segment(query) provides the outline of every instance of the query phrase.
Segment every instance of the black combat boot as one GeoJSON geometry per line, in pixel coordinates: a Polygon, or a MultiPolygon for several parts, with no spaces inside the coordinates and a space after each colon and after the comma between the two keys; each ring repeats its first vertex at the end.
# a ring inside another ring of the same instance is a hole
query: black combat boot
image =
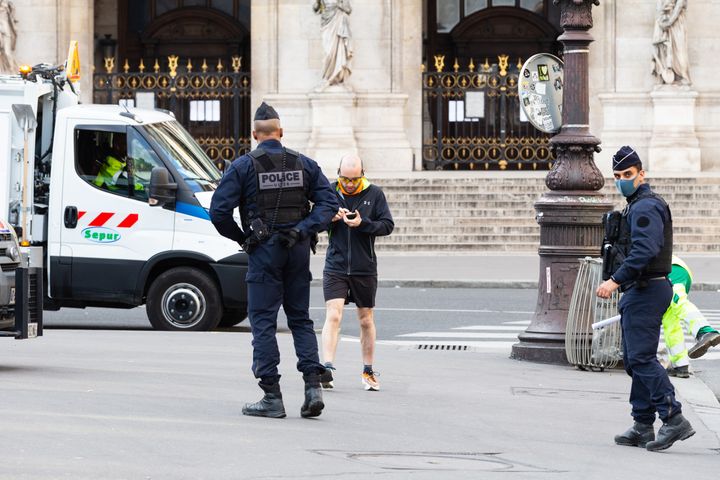
{"type": "Polygon", "coordinates": [[[667,368],[667,372],[669,376],[680,378],[689,378],[690,376],[689,368],[686,364],[685,366],[671,367],[667,368]]]}
{"type": "Polygon", "coordinates": [[[322,397],[322,391],[319,374],[304,374],[303,378],[305,382],[305,400],[301,408],[301,416],[304,418],[319,416],[324,408],[324,403],[322,397]]]}
{"type": "Polygon", "coordinates": [[[648,442],[653,441],[655,437],[653,426],[652,424],[644,424],[636,421],[632,427],[622,434],[614,436],[614,440],[617,445],[630,446],[636,446],[645,448],[648,442]]]}
{"type": "Polygon", "coordinates": [[[673,416],[665,423],[661,427],[658,432],[657,439],[647,443],[646,447],[648,451],[658,451],[666,449],[670,447],[677,441],[686,440],[696,433],[689,422],[680,412],[673,416]]]}
{"type": "Polygon", "coordinates": [[[720,333],[714,331],[710,331],[699,336],[695,345],[688,350],[688,356],[693,359],[699,358],[705,354],[710,347],[720,345],[720,333]]]}
{"type": "Polygon", "coordinates": [[[279,385],[279,383],[264,383],[261,380],[258,385],[265,393],[262,399],[257,402],[245,405],[242,410],[243,415],[276,418],[285,418],[286,414],[279,385]]]}

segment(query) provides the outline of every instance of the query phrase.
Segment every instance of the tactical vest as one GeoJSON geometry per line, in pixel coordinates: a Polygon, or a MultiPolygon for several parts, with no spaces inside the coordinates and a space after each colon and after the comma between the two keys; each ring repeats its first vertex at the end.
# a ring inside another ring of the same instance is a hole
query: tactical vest
{"type": "Polygon", "coordinates": [[[270,228],[280,225],[296,223],[305,218],[310,211],[309,198],[309,181],[305,175],[303,164],[298,153],[292,150],[283,148],[283,152],[275,154],[270,154],[259,148],[249,153],[256,172],[256,182],[257,194],[255,198],[249,199],[248,204],[254,206],[246,209],[242,216],[249,222],[256,218],[260,218],[270,228]]]}
{"type": "MultiPolygon", "coordinates": [[[[623,211],[617,228],[616,238],[607,238],[612,245],[609,257],[611,264],[607,271],[614,273],[619,269],[625,258],[629,255],[632,243],[631,236],[631,230],[628,218],[630,210],[635,203],[641,199],[652,197],[660,201],[665,208],[667,215],[667,221],[664,222],[664,228],[663,232],[664,240],[662,250],[649,263],[645,269],[641,274],[640,279],[649,278],[668,275],[671,271],[672,267],[672,250],[673,240],[672,217],[669,207],[662,197],[651,191],[647,191],[640,194],[629,203],[623,211]]],[[[608,230],[606,225],[606,235],[608,230]]]]}

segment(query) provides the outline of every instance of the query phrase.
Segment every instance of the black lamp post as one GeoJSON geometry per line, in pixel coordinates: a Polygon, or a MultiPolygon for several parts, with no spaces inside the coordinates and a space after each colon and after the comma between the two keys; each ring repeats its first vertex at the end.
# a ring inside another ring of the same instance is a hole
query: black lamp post
{"type": "Polygon", "coordinates": [[[599,0],[554,0],[555,5],[560,4],[563,33],[558,39],[563,44],[564,72],[562,128],[550,141],[556,160],[545,181],[550,190],[535,203],[536,217],[540,227],[540,269],[537,306],[532,322],[519,337],[520,342],[512,346],[511,357],[515,359],[551,363],[566,363],[565,346],[565,331],[570,301],[579,266],[578,258],[588,256],[599,257],[603,233],[601,219],[603,213],[612,209],[612,204],[607,202],[599,192],[604,184],[604,178],[594,163],[593,154],[600,151],[600,140],[589,132],[588,60],[589,44],[594,40],[588,31],[592,26],[592,4],[599,5],[599,0]]]}

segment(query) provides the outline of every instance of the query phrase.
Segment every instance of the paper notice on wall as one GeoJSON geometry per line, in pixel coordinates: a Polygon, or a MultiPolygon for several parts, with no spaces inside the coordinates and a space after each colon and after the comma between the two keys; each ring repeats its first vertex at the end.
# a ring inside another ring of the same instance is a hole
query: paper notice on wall
{"type": "Polygon", "coordinates": [[[484,101],[485,97],[485,93],[481,91],[482,92],[467,92],[465,95],[465,116],[471,118],[484,118],[485,103],[484,101]]]}
{"type": "Polygon", "coordinates": [[[137,92],[135,96],[136,104],[137,108],[148,109],[155,109],[155,94],[152,92],[137,92]]]}
{"type": "Polygon", "coordinates": [[[528,122],[528,119],[525,113],[525,110],[521,107],[519,108],[520,112],[519,116],[520,122],[528,122]]]}
{"type": "Polygon", "coordinates": [[[552,286],[551,279],[551,267],[546,267],[546,294],[550,294],[552,290],[551,284],[552,286]]]}

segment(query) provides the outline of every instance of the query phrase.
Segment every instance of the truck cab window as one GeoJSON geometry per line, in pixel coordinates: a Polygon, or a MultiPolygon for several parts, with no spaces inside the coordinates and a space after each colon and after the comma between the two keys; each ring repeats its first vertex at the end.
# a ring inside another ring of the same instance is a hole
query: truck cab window
{"type": "Polygon", "coordinates": [[[83,180],[97,188],[119,195],[136,199],[142,201],[147,201],[150,176],[153,167],[162,165],[161,161],[147,143],[138,133],[131,129],[127,133],[85,129],[76,129],[76,171],[83,180]]]}

